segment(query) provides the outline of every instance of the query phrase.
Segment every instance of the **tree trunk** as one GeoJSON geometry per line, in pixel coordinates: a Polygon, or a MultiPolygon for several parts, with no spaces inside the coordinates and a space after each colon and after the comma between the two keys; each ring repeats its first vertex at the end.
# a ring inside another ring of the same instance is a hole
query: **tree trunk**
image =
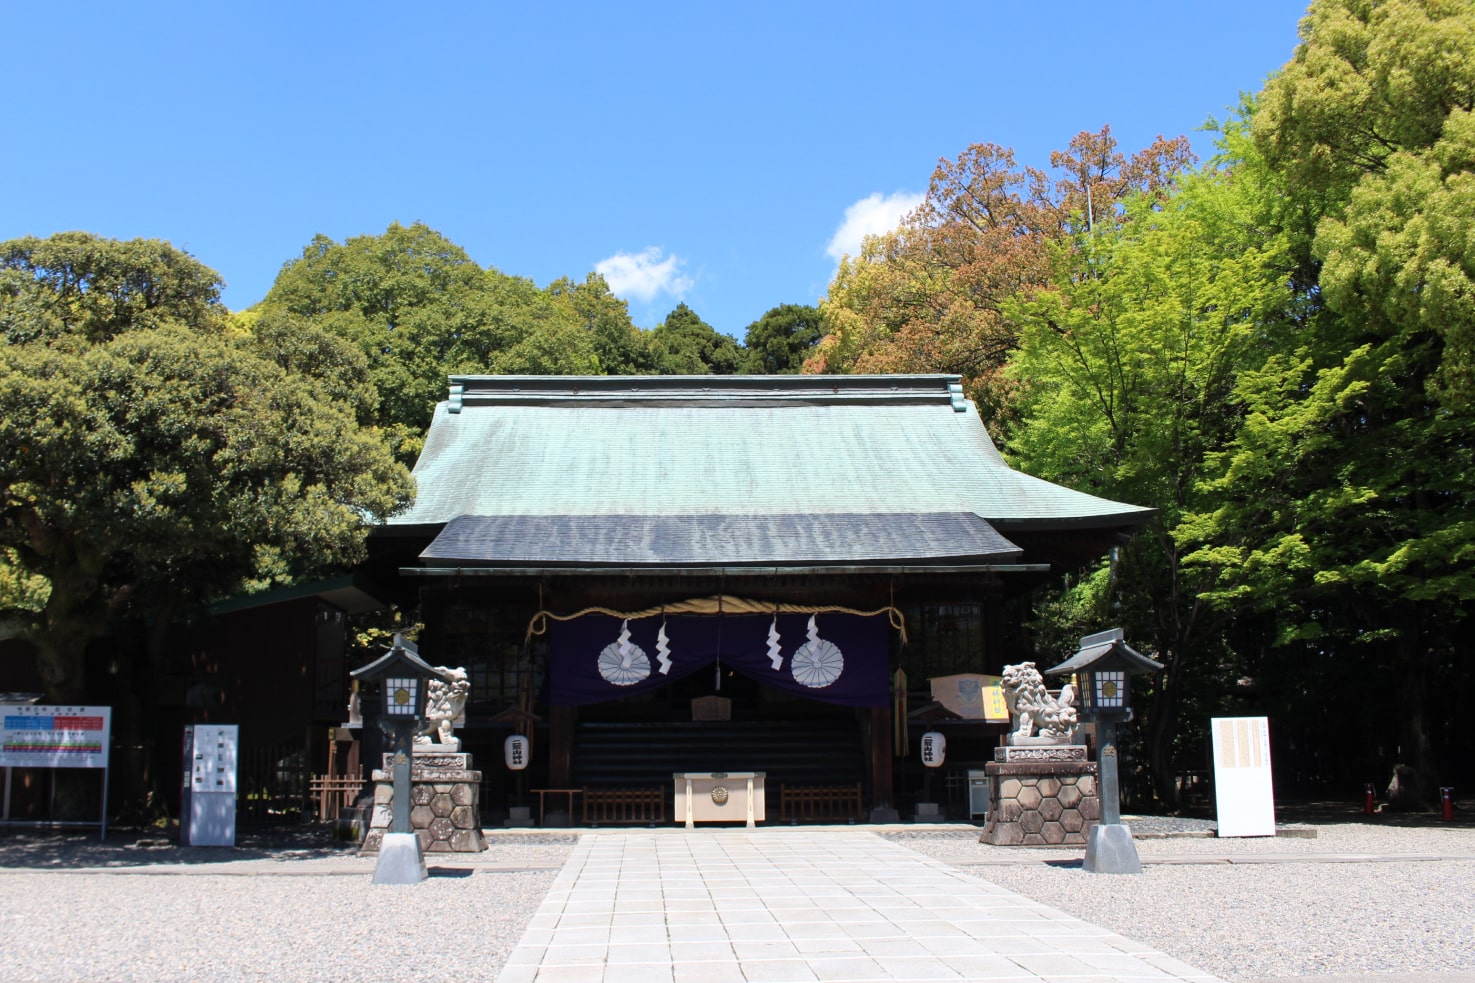
{"type": "Polygon", "coordinates": [[[1178,806],[1172,746],[1172,739],[1176,731],[1176,705],[1178,701],[1180,656],[1175,648],[1164,662],[1166,668],[1159,676],[1153,696],[1148,725],[1147,746],[1149,771],[1154,791],[1159,803],[1174,808],[1178,806]]]}
{"type": "Polygon", "coordinates": [[[80,703],[88,698],[85,657],[88,644],[103,635],[106,624],[106,613],[99,588],[100,562],[92,562],[66,538],[52,542],[45,574],[50,584],[50,594],[41,612],[42,629],[33,640],[37,647],[37,667],[49,701],[58,704],[80,703]]]}
{"type": "MultiPolygon", "coordinates": [[[[87,645],[104,633],[106,618],[98,590],[97,571],[79,561],[69,542],[56,543],[50,558],[48,577],[52,591],[41,613],[42,630],[32,639],[37,649],[37,667],[49,702],[62,706],[84,704],[89,699],[86,660],[87,645]]],[[[94,769],[61,768],[53,771],[52,819],[58,821],[95,821],[104,805],[97,801],[100,786],[94,769]]]]}
{"type": "Polygon", "coordinates": [[[1412,611],[1403,618],[1404,624],[1396,643],[1397,653],[1395,676],[1397,683],[1396,703],[1399,716],[1399,748],[1395,769],[1405,765],[1407,770],[1398,770],[1397,793],[1390,786],[1390,799],[1396,798],[1395,804],[1407,807],[1421,807],[1433,801],[1433,791],[1439,787],[1438,767],[1433,751],[1428,718],[1428,693],[1432,672],[1432,655],[1423,637],[1420,605],[1410,605],[1412,611]]]}

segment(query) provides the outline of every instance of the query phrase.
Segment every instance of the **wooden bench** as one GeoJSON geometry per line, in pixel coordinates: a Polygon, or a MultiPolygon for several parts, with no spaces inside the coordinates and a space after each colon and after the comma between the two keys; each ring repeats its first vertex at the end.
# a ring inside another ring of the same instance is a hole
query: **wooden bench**
{"type": "Polygon", "coordinates": [[[862,819],[862,787],[860,783],[850,786],[791,786],[786,784],[780,785],[780,821],[793,823],[804,822],[823,822],[858,821],[862,819]]]}
{"type": "Polygon", "coordinates": [[[666,819],[665,806],[665,790],[661,787],[586,787],[582,790],[583,814],[583,824],[590,825],[609,823],[664,823],[666,819]]]}

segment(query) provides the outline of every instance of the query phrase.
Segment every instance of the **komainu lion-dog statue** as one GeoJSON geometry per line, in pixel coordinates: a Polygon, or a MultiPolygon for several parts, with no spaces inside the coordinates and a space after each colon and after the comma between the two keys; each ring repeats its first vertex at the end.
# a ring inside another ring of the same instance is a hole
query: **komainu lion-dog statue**
{"type": "Polygon", "coordinates": [[[454,722],[463,712],[470,688],[468,673],[465,668],[450,668],[442,666],[435,667],[445,680],[433,678],[428,681],[425,720],[416,739],[417,743],[429,743],[432,739],[429,735],[435,734],[440,744],[452,744],[454,722]]]}
{"type": "Polygon", "coordinates": [[[1060,699],[1051,697],[1034,661],[1003,667],[1002,688],[1015,728],[1008,736],[1008,744],[1073,744],[1079,724],[1073,687],[1068,684],[1062,688],[1060,699]]]}

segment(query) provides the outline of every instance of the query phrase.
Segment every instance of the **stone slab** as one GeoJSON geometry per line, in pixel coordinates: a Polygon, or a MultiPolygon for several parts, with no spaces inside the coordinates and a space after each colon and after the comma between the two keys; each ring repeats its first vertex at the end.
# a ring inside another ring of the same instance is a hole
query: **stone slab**
{"type": "Polygon", "coordinates": [[[1097,762],[1083,761],[1039,761],[1037,762],[986,762],[984,766],[985,773],[990,776],[1052,776],[1088,774],[1094,776],[1099,772],[1097,762]]]}
{"type": "Polygon", "coordinates": [[[1022,762],[1084,761],[1088,758],[1086,745],[1053,745],[1051,746],[1014,746],[994,748],[994,758],[996,762],[1013,763],[1022,762]]]}
{"type": "MultiPolygon", "coordinates": [[[[465,771],[434,769],[425,769],[412,766],[411,775],[412,783],[422,782],[436,784],[448,784],[463,783],[480,784],[482,777],[482,771],[465,771]]],[[[384,770],[375,770],[370,777],[376,782],[392,782],[393,778],[392,772],[384,770]]]]}
{"type": "MultiPolygon", "coordinates": [[[[428,753],[417,747],[412,757],[412,768],[417,770],[428,769],[445,769],[467,771],[472,769],[471,755],[467,753],[428,753]]],[[[381,766],[384,771],[390,771],[393,766],[393,753],[384,753],[381,766]]]]}

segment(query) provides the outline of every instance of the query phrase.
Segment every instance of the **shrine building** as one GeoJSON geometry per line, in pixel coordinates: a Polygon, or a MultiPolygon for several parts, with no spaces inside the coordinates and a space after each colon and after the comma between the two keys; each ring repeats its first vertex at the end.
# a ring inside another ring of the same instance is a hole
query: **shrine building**
{"type": "Polygon", "coordinates": [[[486,769],[482,818],[488,826],[538,788],[568,790],[573,823],[672,820],[674,772],[763,773],[767,779],[767,821],[865,819],[931,801],[967,819],[963,775],[989,758],[1005,725],[951,713],[934,699],[932,680],[999,672],[1006,663],[1037,658],[1023,632],[1032,588],[1097,562],[1153,513],[1026,476],[1006,465],[956,376],[790,376],[667,377],[451,377],[450,398],[437,407],[418,463],[416,503],[371,537],[370,573],[398,585],[396,599],[420,619],[419,651],[431,664],[467,667],[473,687],[460,736],[486,769]],[[945,733],[949,751],[943,769],[923,769],[915,744],[924,729],[945,733]],[[521,773],[502,768],[502,741],[516,732],[531,738],[530,767],[521,773]]]}

